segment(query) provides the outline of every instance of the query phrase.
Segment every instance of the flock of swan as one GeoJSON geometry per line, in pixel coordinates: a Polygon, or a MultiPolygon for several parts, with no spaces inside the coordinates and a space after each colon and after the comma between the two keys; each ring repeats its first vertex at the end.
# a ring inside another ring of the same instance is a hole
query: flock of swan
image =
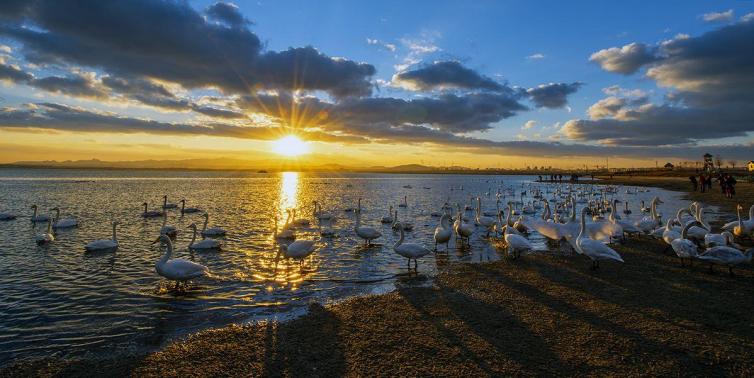
{"type": "MultiPolygon", "coordinates": [[[[643,216],[631,221],[631,211],[626,197],[648,189],[626,189],[623,194],[620,187],[581,185],[550,185],[522,184],[520,188],[498,186],[497,190],[468,196],[468,203],[451,202],[450,197],[429,214],[438,221],[433,234],[434,248],[406,240],[406,231],[413,231],[414,225],[408,220],[398,220],[398,210],[390,206],[387,214],[378,221],[400,235],[392,246],[393,252],[407,259],[409,273],[413,259],[414,271],[418,271],[418,259],[438,250],[438,245],[445,245],[446,252],[452,239],[461,246],[469,245],[471,237],[476,234],[502,248],[509,257],[514,259],[534,250],[528,236],[535,231],[556,245],[567,244],[576,254],[586,256],[591,262],[591,269],[598,269],[601,261],[623,262],[621,255],[610,246],[615,241],[625,241],[627,235],[644,235],[660,239],[667,244],[667,250],[673,250],[683,264],[695,260],[727,267],[732,275],[732,267],[751,261],[754,248],[744,252],[736,240],[754,235],[754,204],[749,210],[749,220],[741,219],[742,205],[737,207],[738,220],[725,224],[718,233],[704,220],[704,208],[698,201],[678,210],[675,215],[663,221],[656,207],[663,202],[656,196],[647,207],[642,200],[640,210],[643,216]],[[482,198],[494,198],[494,209],[483,211],[482,198]]],[[[177,228],[168,224],[167,212],[174,210],[187,214],[200,213],[204,220],[201,230],[195,222],[188,225],[193,235],[187,247],[191,251],[222,250],[222,242],[216,238],[225,236],[227,231],[218,227],[209,227],[209,214],[198,208],[186,206],[186,201],[182,199],[180,207],[163,196],[161,210],[151,210],[145,201],[140,217],[148,219],[163,218],[159,235],[152,244],[161,243],[166,251],[155,264],[156,272],[163,277],[176,282],[176,287],[190,280],[211,274],[206,266],[180,258],[173,258],[177,228]]],[[[278,246],[278,255],[301,262],[319,249],[319,240],[299,236],[297,230],[311,227],[312,220],[297,217],[297,208],[286,209],[287,217],[282,227],[276,213],[272,235],[278,246]]],[[[321,239],[339,234],[330,226],[337,217],[333,211],[341,211],[356,216],[352,232],[368,248],[383,237],[383,230],[365,225],[361,215],[367,213],[359,197],[355,207],[347,206],[329,212],[323,209],[320,201],[313,201],[311,214],[317,225],[321,239]]],[[[48,224],[45,230],[34,238],[38,246],[55,242],[55,230],[78,227],[76,218],[61,218],[59,207],[50,209],[54,216],[39,214],[37,205],[31,205],[31,222],[48,224]]],[[[112,220],[112,238],[92,241],[83,247],[88,252],[118,250],[117,221],[112,220]]],[[[408,199],[405,195],[397,204],[397,208],[409,208],[408,199]]],[[[14,214],[0,213],[0,220],[7,221],[17,219],[14,214]]],[[[462,187],[449,189],[463,191],[462,187]]]]}

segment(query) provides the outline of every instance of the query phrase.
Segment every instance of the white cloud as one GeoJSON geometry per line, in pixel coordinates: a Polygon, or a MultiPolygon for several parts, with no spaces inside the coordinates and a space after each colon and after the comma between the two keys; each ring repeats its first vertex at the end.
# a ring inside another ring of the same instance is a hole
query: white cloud
{"type": "Polygon", "coordinates": [[[384,42],[377,39],[367,38],[366,39],[366,40],[369,45],[373,45],[382,47],[392,52],[396,52],[396,45],[394,44],[384,42]]]}
{"type": "Polygon", "coordinates": [[[734,16],[734,10],[730,9],[724,12],[714,12],[706,13],[702,15],[702,19],[706,22],[729,22],[733,20],[734,16]]]}
{"type": "Polygon", "coordinates": [[[544,59],[545,57],[545,55],[541,53],[536,53],[526,57],[527,59],[532,60],[537,60],[544,59]]]}
{"type": "Polygon", "coordinates": [[[532,128],[536,125],[536,121],[534,120],[528,120],[522,127],[521,129],[523,130],[527,130],[532,128]]]}
{"type": "Polygon", "coordinates": [[[6,45],[0,44],[0,52],[2,53],[6,53],[10,54],[12,51],[11,47],[10,47],[6,45]]]}
{"type": "Polygon", "coordinates": [[[740,21],[745,22],[754,21],[754,11],[753,13],[749,13],[741,17],[740,21]]]}

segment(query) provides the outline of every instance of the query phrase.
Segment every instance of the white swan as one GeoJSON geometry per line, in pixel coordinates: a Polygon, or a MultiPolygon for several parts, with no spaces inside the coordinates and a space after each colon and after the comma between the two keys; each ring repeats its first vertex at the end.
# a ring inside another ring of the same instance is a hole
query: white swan
{"type": "Polygon", "coordinates": [[[292,218],[290,222],[294,227],[308,227],[310,224],[310,220],[303,218],[296,218],[297,211],[295,208],[291,210],[292,218]]]}
{"type": "Polygon", "coordinates": [[[290,258],[298,260],[302,260],[312,254],[316,249],[316,242],[313,240],[297,240],[289,244],[281,244],[279,250],[286,258],[290,258]]]}
{"type": "Polygon", "coordinates": [[[33,208],[33,213],[31,217],[31,222],[37,223],[38,222],[47,222],[51,218],[47,215],[37,215],[38,210],[38,206],[34,203],[31,207],[32,210],[33,208]]]}
{"type": "Polygon", "coordinates": [[[178,232],[176,227],[171,225],[167,225],[167,213],[163,213],[163,222],[160,231],[160,235],[167,235],[172,238],[175,238],[178,232]]]}
{"type": "Polygon", "coordinates": [[[117,239],[116,231],[117,221],[112,221],[112,239],[104,239],[96,240],[87,244],[84,248],[86,252],[109,251],[115,251],[119,248],[119,243],[117,239]]]}
{"type": "MultiPolygon", "coordinates": [[[[673,241],[681,237],[681,233],[682,229],[674,227],[673,228],[673,224],[677,221],[673,218],[669,218],[667,221],[665,226],[663,230],[662,239],[669,247],[673,241]]],[[[677,219],[684,210],[685,209],[679,209],[677,219]]]]}
{"type": "Polygon", "coordinates": [[[457,236],[461,238],[463,243],[463,239],[466,239],[468,245],[470,243],[470,238],[473,234],[474,230],[473,226],[464,222],[463,219],[462,213],[460,209],[460,205],[457,204],[458,211],[456,220],[454,223],[454,230],[457,236]]]}
{"type": "Polygon", "coordinates": [[[45,245],[50,243],[55,240],[55,238],[52,232],[52,221],[48,219],[46,231],[42,233],[35,236],[35,241],[37,245],[45,245]]]}
{"type": "MultiPolygon", "coordinates": [[[[751,232],[754,228],[754,205],[751,206],[749,210],[749,219],[745,221],[741,219],[740,212],[743,208],[739,203],[737,206],[737,212],[738,218],[736,221],[730,222],[724,225],[721,229],[728,231],[734,231],[735,227],[740,227],[739,235],[735,236],[742,236],[751,232]]],[[[736,232],[733,233],[736,234],[736,232]]]]}
{"type": "Polygon", "coordinates": [[[186,201],[187,200],[183,199],[179,202],[181,202],[181,212],[182,214],[189,213],[197,213],[202,211],[198,208],[192,207],[186,207],[186,201]]]}
{"type": "Polygon", "coordinates": [[[394,223],[393,212],[393,205],[389,206],[388,215],[382,217],[381,222],[383,224],[392,224],[394,223]]]}
{"type": "Polygon", "coordinates": [[[148,210],[148,204],[149,203],[145,202],[141,205],[144,207],[144,211],[142,212],[141,216],[145,218],[150,218],[159,217],[163,215],[163,212],[155,210],[148,210]]]}
{"type": "Polygon", "coordinates": [[[220,242],[214,239],[204,239],[196,243],[197,231],[197,227],[195,223],[189,224],[189,228],[193,230],[192,238],[188,246],[189,250],[219,250],[222,246],[220,242]]]}
{"type": "Polygon", "coordinates": [[[524,236],[517,234],[511,233],[511,227],[505,227],[503,237],[507,250],[508,255],[515,259],[520,257],[521,252],[524,252],[532,250],[532,247],[530,243],[524,236]]]}
{"type": "Polygon", "coordinates": [[[162,242],[166,247],[166,252],[157,262],[155,267],[158,274],[165,278],[176,282],[176,287],[181,283],[197,278],[205,276],[209,274],[209,270],[206,266],[183,259],[179,258],[171,259],[174,248],[171,239],[166,235],[162,235],[151,244],[162,242]]]}
{"type": "Polygon", "coordinates": [[[700,225],[700,223],[695,221],[685,225],[679,237],[671,241],[671,246],[676,254],[680,259],[682,266],[684,263],[684,258],[692,259],[698,255],[698,248],[696,244],[692,241],[688,239],[688,231],[691,227],[700,225]]]}
{"type": "Polygon", "coordinates": [[[407,196],[405,196],[404,195],[403,200],[398,206],[402,208],[406,208],[407,206],[407,196]]]}
{"type": "Polygon", "coordinates": [[[332,214],[324,212],[321,208],[321,204],[317,201],[313,201],[314,207],[315,207],[314,212],[314,217],[321,221],[322,220],[329,220],[335,218],[332,214]]]}
{"type": "Polygon", "coordinates": [[[278,217],[276,213],[274,216],[274,227],[273,238],[276,239],[291,239],[289,240],[295,239],[295,232],[288,227],[288,222],[284,225],[282,230],[278,233],[278,217]]]}
{"type": "Polygon", "coordinates": [[[660,224],[660,220],[656,209],[657,205],[663,203],[658,197],[654,197],[651,203],[650,208],[650,216],[646,217],[639,221],[635,222],[635,226],[639,229],[646,234],[652,233],[660,224]]]}
{"type": "Polygon", "coordinates": [[[402,225],[399,224],[400,236],[399,240],[395,242],[393,248],[396,253],[408,259],[408,268],[410,271],[410,263],[412,258],[415,263],[415,272],[418,268],[418,263],[417,259],[426,255],[430,253],[431,251],[425,247],[419,244],[413,243],[404,243],[404,233],[402,225]]]}
{"type": "Polygon", "coordinates": [[[168,203],[168,199],[167,195],[164,195],[163,198],[163,204],[162,208],[165,209],[173,209],[177,208],[177,205],[173,203],[168,203]]]}
{"type": "Polygon", "coordinates": [[[711,232],[711,227],[703,221],[703,213],[704,209],[701,205],[697,205],[696,209],[696,213],[694,215],[694,219],[698,224],[691,227],[688,231],[688,238],[699,243],[703,242],[706,235],[711,232]]]}
{"type": "Polygon", "coordinates": [[[361,213],[357,211],[356,216],[356,222],[354,228],[354,230],[358,237],[362,238],[365,242],[365,246],[371,245],[371,241],[378,238],[383,235],[374,228],[366,227],[361,227],[361,213]]]}
{"type": "Polygon", "coordinates": [[[483,216],[481,210],[481,201],[480,197],[477,197],[476,217],[475,220],[477,224],[483,227],[486,231],[486,236],[488,237],[491,230],[495,225],[495,219],[487,216],[483,216]]]}
{"type": "Polygon", "coordinates": [[[734,246],[734,237],[732,233],[728,231],[724,231],[718,234],[713,233],[709,233],[705,235],[704,242],[705,247],[710,248],[717,246],[734,246]]]}
{"type": "Polygon", "coordinates": [[[439,225],[435,229],[433,236],[435,243],[435,250],[437,250],[437,244],[446,244],[446,250],[448,250],[448,245],[452,235],[452,230],[449,223],[450,215],[445,214],[441,217],[439,225]]]}
{"type": "Polygon", "coordinates": [[[583,208],[581,212],[580,226],[580,230],[575,242],[575,248],[578,253],[583,254],[590,258],[592,261],[592,269],[595,270],[599,267],[599,262],[603,260],[611,260],[620,262],[624,262],[620,255],[613,249],[601,242],[591,239],[586,236],[586,224],[585,219],[587,208],[583,208]]]}
{"type": "Polygon", "coordinates": [[[55,215],[53,219],[53,228],[57,229],[77,227],[79,222],[74,218],[70,218],[60,219],[60,211],[58,207],[56,207],[50,210],[55,211],[55,215]]]}
{"type": "Polygon", "coordinates": [[[752,254],[754,254],[754,248],[750,249],[745,252],[743,252],[735,248],[727,246],[717,246],[707,250],[698,256],[697,258],[705,262],[710,263],[710,271],[712,268],[712,264],[723,265],[729,267],[729,274],[733,275],[732,268],[737,265],[752,261],[752,254]]]}
{"type": "Polygon", "coordinates": [[[227,232],[222,228],[218,227],[214,227],[208,228],[209,217],[210,217],[208,213],[204,213],[203,216],[205,218],[202,229],[201,234],[204,237],[214,237],[225,236],[227,232]]]}
{"type": "Polygon", "coordinates": [[[403,230],[407,231],[411,231],[414,229],[414,225],[412,223],[406,222],[399,222],[398,216],[398,212],[396,209],[394,212],[393,224],[391,226],[392,230],[397,230],[400,226],[403,230]]]}

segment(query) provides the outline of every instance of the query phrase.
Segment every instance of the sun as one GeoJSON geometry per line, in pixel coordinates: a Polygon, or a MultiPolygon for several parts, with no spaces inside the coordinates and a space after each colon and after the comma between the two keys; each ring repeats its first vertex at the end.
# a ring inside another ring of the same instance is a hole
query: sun
{"type": "Polygon", "coordinates": [[[280,155],[291,157],[298,156],[309,152],[309,147],[306,143],[296,136],[292,135],[288,135],[273,142],[273,151],[280,155]]]}

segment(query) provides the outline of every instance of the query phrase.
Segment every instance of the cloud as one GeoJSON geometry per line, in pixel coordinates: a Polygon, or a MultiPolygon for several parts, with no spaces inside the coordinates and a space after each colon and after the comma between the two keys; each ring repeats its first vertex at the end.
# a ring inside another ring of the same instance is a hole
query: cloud
{"type": "Polygon", "coordinates": [[[590,55],[590,61],[597,63],[606,71],[624,74],[628,75],[634,73],[642,66],[658,59],[652,47],[641,43],[631,43],[620,48],[616,47],[601,50],[590,55]]]}
{"type": "Polygon", "coordinates": [[[533,128],[536,124],[536,120],[528,120],[522,127],[521,129],[523,130],[527,130],[533,128]]]}
{"type": "Polygon", "coordinates": [[[92,75],[87,75],[75,73],[68,76],[52,76],[41,78],[37,78],[32,74],[24,71],[18,66],[4,63],[0,58],[0,80],[5,80],[20,84],[24,84],[50,92],[76,97],[95,98],[105,98],[107,95],[106,91],[93,79],[92,75]]]}
{"type": "Polygon", "coordinates": [[[222,2],[217,2],[207,8],[205,12],[210,18],[226,23],[230,26],[238,27],[250,22],[240,13],[239,7],[234,4],[222,2]]]}
{"type": "Polygon", "coordinates": [[[723,12],[714,12],[706,13],[702,15],[702,19],[706,22],[720,22],[724,23],[731,22],[734,18],[734,12],[732,8],[728,10],[723,12]]]}
{"type": "Polygon", "coordinates": [[[747,22],[754,21],[754,11],[753,13],[749,13],[741,17],[740,20],[743,22],[747,22]]]}
{"type": "Polygon", "coordinates": [[[370,79],[376,72],[374,66],[341,58],[331,58],[311,47],[292,48],[282,51],[264,51],[259,38],[244,25],[239,24],[232,18],[231,5],[214,5],[209,8],[211,19],[222,19],[223,23],[213,23],[186,2],[135,0],[126,3],[114,2],[42,1],[38,0],[0,9],[1,16],[7,20],[0,25],[0,35],[16,40],[23,45],[22,51],[29,62],[40,64],[77,65],[101,69],[108,73],[124,76],[147,77],[179,84],[188,89],[199,88],[217,88],[226,93],[246,93],[257,88],[290,90],[294,89],[326,91],[337,97],[369,95],[372,91],[370,79]],[[24,27],[31,22],[35,28],[24,27]]]}
{"type": "Polygon", "coordinates": [[[465,67],[460,63],[456,61],[437,61],[429,65],[411,70],[400,72],[394,75],[392,80],[394,84],[410,90],[426,90],[455,88],[481,90],[500,91],[507,90],[507,87],[495,81],[488,77],[481,75],[475,71],[465,67]]]}
{"type": "Polygon", "coordinates": [[[560,108],[567,105],[567,96],[575,92],[584,84],[579,82],[575,82],[573,83],[555,83],[543,84],[533,88],[529,88],[526,92],[537,107],[556,108],[560,108]]]}
{"type": "Polygon", "coordinates": [[[395,52],[397,48],[395,44],[388,43],[380,41],[381,40],[368,38],[366,40],[369,45],[374,45],[379,46],[388,50],[392,52],[395,52]]]}
{"type": "Polygon", "coordinates": [[[545,57],[545,55],[541,53],[536,53],[526,57],[527,59],[532,60],[537,60],[544,59],[545,57]]]}

